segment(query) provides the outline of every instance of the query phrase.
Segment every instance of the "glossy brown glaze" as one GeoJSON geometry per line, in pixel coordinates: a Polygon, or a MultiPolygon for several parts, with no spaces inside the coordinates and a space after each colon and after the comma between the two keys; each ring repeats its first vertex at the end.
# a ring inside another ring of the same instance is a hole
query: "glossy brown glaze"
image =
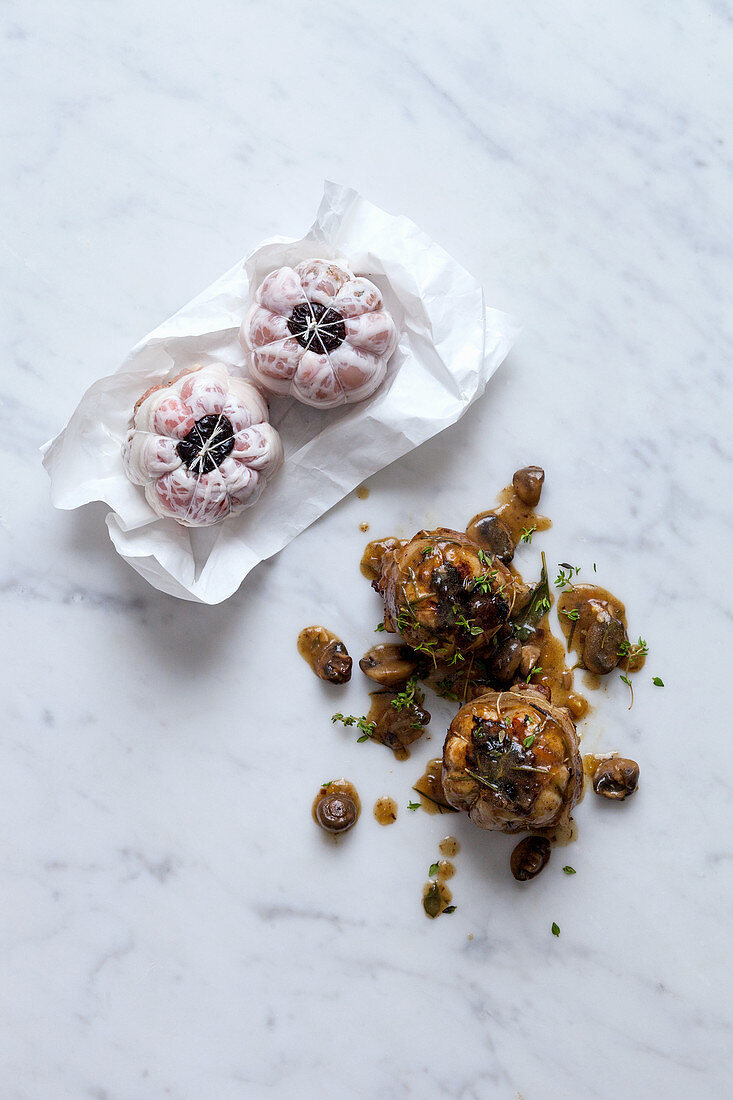
{"type": "Polygon", "coordinates": [[[442,839],[439,845],[439,849],[442,855],[448,858],[453,858],[460,850],[460,845],[456,837],[450,835],[442,839]]]}
{"type": "Polygon", "coordinates": [[[391,537],[370,541],[365,548],[360,564],[360,568],[362,575],[372,582],[378,582],[381,574],[382,563],[386,553],[402,545],[404,541],[391,537]]]}
{"type": "Polygon", "coordinates": [[[456,812],[448,802],[443,789],[442,778],[442,758],[435,758],[428,761],[424,773],[412,787],[421,797],[421,803],[422,809],[431,814],[456,812]]]}
{"type": "Polygon", "coordinates": [[[396,821],[398,809],[396,801],[389,797],[381,797],[375,802],[374,809],[374,816],[380,825],[390,825],[396,821]]]}
{"type": "Polygon", "coordinates": [[[482,546],[481,529],[481,521],[490,516],[496,517],[507,529],[515,546],[519,545],[523,534],[532,530],[541,531],[548,529],[551,525],[550,519],[535,512],[534,508],[522,501],[513,485],[508,485],[498,495],[499,503],[496,507],[480,513],[473,517],[466,529],[467,536],[482,546]]]}

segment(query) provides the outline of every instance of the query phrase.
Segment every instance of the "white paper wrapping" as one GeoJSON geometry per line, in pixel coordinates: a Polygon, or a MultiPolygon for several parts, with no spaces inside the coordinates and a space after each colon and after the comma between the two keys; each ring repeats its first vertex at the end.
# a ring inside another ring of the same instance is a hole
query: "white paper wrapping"
{"type": "Polygon", "coordinates": [[[113,508],[107,517],[108,532],[118,553],[157,589],[181,598],[215,605],[230,596],[257,563],[271,556],[368,477],[459,419],[483,390],[515,340],[519,325],[507,315],[486,306],[481,286],[408,218],[391,216],[349,189],[328,182],[313,226],[302,240],[275,238],[263,244],[135,346],[114,375],[98,380],[87,390],[64,430],[42,448],[44,466],[50,475],[52,503],[69,510],[99,499],[113,508]],[[342,260],[378,285],[401,334],[383,385],[365,402],[332,410],[314,410],[290,398],[270,398],[271,420],[282,435],[286,462],[254,507],[209,529],[189,529],[154,514],[140,489],[127,480],[120,453],[135,401],[147,388],[196,363],[219,361],[246,375],[246,357],[238,339],[238,330],[256,287],[272,269],[317,257],[342,260]]]}

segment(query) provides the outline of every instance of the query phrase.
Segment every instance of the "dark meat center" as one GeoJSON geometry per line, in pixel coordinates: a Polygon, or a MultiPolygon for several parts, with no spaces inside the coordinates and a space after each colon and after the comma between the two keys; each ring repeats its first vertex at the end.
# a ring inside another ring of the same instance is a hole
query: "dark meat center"
{"type": "Polygon", "coordinates": [[[301,346],[318,354],[323,354],[333,351],[344,341],[346,334],[344,322],[340,313],[334,309],[315,303],[302,303],[296,305],[287,323],[289,330],[301,346]]]}
{"type": "Polygon", "coordinates": [[[452,562],[447,562],[432,572],[431,586],[436,597],[436,616],[439,629],[459,629],[468,635],[472,633],[471,626],[480,627],[483,632],[495,631],[509,617],[509,605],[501,595],[490,590],[485,594],[471,587],[472,578],[468,574],[465,578],[452,562]]]}
{"type": "Polygon", "coordinates": [[[499,721],[482,719],[475,715],[471,735],[471,755],[476,771],[499,800],[506,800],[518,814],[526,814],[530,812],[539,792],[538,774],[534,764],[533,754],[515,741],[506,727],[499,721]]]}
{"type": "Polygon", "coordinates": [[[198,475],[208,473],[218,467],[231,452],[234,446],[234,434],[231,423],[225,415],[207,415],[196,421],[195,425],[177,445],[176,451],[188,469],[198,475]]]}

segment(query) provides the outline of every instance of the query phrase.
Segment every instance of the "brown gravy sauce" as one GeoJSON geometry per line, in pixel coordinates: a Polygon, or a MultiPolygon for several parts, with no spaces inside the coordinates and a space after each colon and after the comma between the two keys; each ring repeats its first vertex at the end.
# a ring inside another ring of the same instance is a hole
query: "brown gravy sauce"
{"type": "Polygon", "coordinates": [[[548,529],[552,524],[550,519],[535,512],[534,508],[522,502],[516,493],[513,485],[507,485],[498,495],[500,504],[494,508],[475,515],[469,524],[466,530],[468,537],[481,546],[482,540],[478,528],[480,521],[490,515],[496,516],[508,529],[515,545],[519,545],[523,531],[528,530],[534,527],[538,532],[548,529]]]}
{"type": "Polygon", "coordinates": [[[391,537],[370,541],[365,548],[360,564],[360,572],[370,581],[378,580],[381,573],[381,564],[385,552],[403,544],[401,540],[391,537]]]}
{"type": "MultiPolygon", "coordinates": [[[[599,605],[608,612],[611,618],[621,622],[628,638],[628,628],[624,604],[608,590],[597,585],[588,583],[578,583],[561,592],[558,598],[558,617],[565,637],[568,650],[576,653],[581,662],[586,633],[595,620],[592,610],[594,604],[599,605]],[[572,614],[573,618],[568,617],[568,612],[572,614]],[[577,611],[578,619],[573,616],[577,611]]],[[[645,655],[639,654],[630,659],[622,657],[617,666],[625,671],[635,672],[642,668],[645,662],[645,655]]],[[[602,679],[593,673],[586,673],[586,684],[590,687],[598,687],[602,679]]]]}
{"type": "Polygon", "coordinates": [[[398,808],[395,800],[389,797],[380,797],[376,802],[374,808],[374,816],[380,825],[390,825],[396,821],[398,808]]]}
{"type": "Polygon", "coordinates": [[[574,688],[573,672],[567,667],[565,648],[559,638],[552,633],[547,614],[540,621],[537,627],[534,643],[540,647],[540,653],[536,667],[540,667],[542,671],[530,677],[530,683],[543,685],[550,689],[552,702],[557,705],[566,707],[575,722],[587,715],[590,708],[586,697],[574,688]]]}
{"type": "Polygon", "coordinates": [[[370,495],[370,491],[368,487],[361,485],[356,490],[356,495],[358,499],[363,500],[367,499],[370,495]]]}
{"type": "Polygon", "coordinates": [[[442,782],[442,757],[429,760],[423,774],[411,788],[420,795],[421,808],[431,814],[453,813],[457,811],[449,805],[445,797],[442,782]]]}
{"type": "Polygon", "coordinates": [[[439,849],[442,855],[448,858],[453,858],[460,850],[460,845],[456,837],[450,835],[442,839],[439,845],[439,849]]]}

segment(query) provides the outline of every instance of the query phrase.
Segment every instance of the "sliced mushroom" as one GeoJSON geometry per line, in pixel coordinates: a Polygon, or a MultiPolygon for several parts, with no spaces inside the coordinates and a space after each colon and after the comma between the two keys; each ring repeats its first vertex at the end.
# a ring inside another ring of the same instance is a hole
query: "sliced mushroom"
{"type": "Polygon", "coordinates": [[[512,483],[515,491],[520,500],[529,507],[534,508],[539,502],[545,475],[544,470],[537,466],[528,466],[518,470],[514,473],[512,483]]]}
{"type": "Polygon", "coordinates": [[[352,660],[343,642],[332,632],[321,626],[313,626],[302,629],[298,639],[298,651],[321,680],[336,684],[343,684],[350,680],[352,667],[352,660]]]}
{"type": "Polygon", "coordinates": [[[639,771],[639,765],[634,761],[627,758],[615,757],[600,762],[593,775],[593,785],[595,793],[612,800],[623,800],[633,794],[638,789],[639,771]]]}
{"type": "Polygon", "coordinates": [[[364,674],[382,686],[389,687],[405,683],[418,667],[418,662],[412,650],[404,645],[387,643],[373,646],[359,661],[359,665],[364,674]]]}
{"type": "Polygon", "coordinates": [[[607,674],[616,667],[620,659],[620,647],[626,639],[626,631],[621,620],[611,618],[606,610],[587,629],[583,643],[582,656],[583,664],[588,671],[601,675],[607,674]]]}

